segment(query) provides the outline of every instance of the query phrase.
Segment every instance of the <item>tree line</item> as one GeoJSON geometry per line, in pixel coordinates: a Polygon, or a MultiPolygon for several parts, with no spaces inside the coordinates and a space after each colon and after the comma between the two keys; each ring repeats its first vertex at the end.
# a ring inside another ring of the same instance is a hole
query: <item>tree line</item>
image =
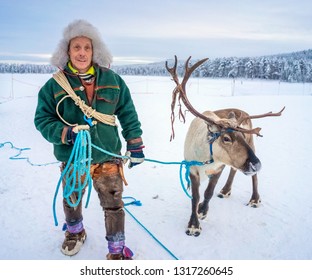
{"type": "MultiPolygon", "coordinates": [[[[204,63],[193,72],[193,77],[226,78],[234,78],[259,79],[276,80],[288,82],[297,82],[308,83],[312,82],[312,49],[303,51],[290,53],[286,54],[256,57],[232,57],[218,58],[209,60],[204,63]]],[[[157,62],[148,64],[132,65],[112,66],[112,69],[121,75],[164,76],[169,75],[165,67],[165,62],[157,62]]],[[[4,63],[0,63],[0,73],[33,73],[40,74],[53,73],[58,70],[51,65],[4,63]]],[[[185,61],[178,63],[177,72],[180,76],[183,75],[185,61]]],[[[191,60],[191,63],[195,63],[197,60],[191,60]]],[[[169,65],[174,61],[168,60],[169,65]]]]}
{"type": "Polygon", "coordinates": [[[0,61],[0,73],[25,74],[29,74],[27,73],[34,74],[42,74],[53,73],[57,70],[54,66],[46,64],[44,65],[36,64],[20,63],[22,64],[16,63],[1,63],[0,61]]]}
{"type": "MultiPolygon", "coordinates": [[[[226,78],[235,78],[257,79],[278,80],[288,82],[312,82],[312,48],[311,50],[281,55],[277,55],[257,57],[246,57],[240,58],[234,57],[218,58],[209,60],[204,63],[193,72],[193,77],[226,78]]],[[[163,76],[168,75],[164,62],[141,65],[132,65],[114,67],[114,70],[121,75],[152,75],[163,76]]],[[[177,71],[178,75],[183,76],[185,61],[178,63],[177,71]]],[[[168,65],[173,65],[173,60],[168,60],[168,65]]],[[[196,63],[197,60],[191,60],[191,63],[196,63]]]]}

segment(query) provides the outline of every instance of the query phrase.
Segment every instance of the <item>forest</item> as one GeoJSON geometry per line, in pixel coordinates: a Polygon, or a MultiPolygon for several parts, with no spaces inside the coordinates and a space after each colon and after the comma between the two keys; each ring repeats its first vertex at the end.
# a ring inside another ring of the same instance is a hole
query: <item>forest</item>
{"type": "MultiPolygon", "coordinates": [[[[308,83],[312,82],[312,49],[302,51],[284,54],[254,57],[229,57],[209,59],[193,72],[193,77],[226,78],[234,78],[277,80],[287,82],[291,82],[308,83]]],[[[145,64],[112,66],[111,68],[120,75],[162,76],[169,75],[165,67],[165,61],[160,62],[145,64]]],[[[0,73],[30,73],[43,74],[55,72],[57,69],[51,65],[26,64],[10,63],[0,63],[0,73]]],[[[179,61],[178,72],[179,76],[183,74],[185,61],[179,61]]],[[[192,59],[189,63],[195,63],[199,59],[192,59]]],[[[173,59],[169,59],[168,64],[173,65],[173,59]]]]}

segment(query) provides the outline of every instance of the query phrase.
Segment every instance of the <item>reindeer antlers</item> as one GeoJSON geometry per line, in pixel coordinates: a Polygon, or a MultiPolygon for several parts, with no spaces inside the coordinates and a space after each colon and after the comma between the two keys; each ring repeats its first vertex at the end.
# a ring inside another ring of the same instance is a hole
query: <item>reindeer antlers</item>
{"type": "Polygon", "coordinates": [[[208,123],[213,124],[217,126],[221,129],[228,128],[245,133],[251,134],[255,134],[258,136],[262,136],[260,133],[261,128],[258,127],[253,129],[245,129],[239,126],[246,120],[249,119],[261,118],[269,116],[280,116],[283,111],[285,107],[278,113],[274,113],[270,112],[265,114],[259,115],[250,116],[241,120],[235,125],[230,126],[216,121],[200,113],[192,106],[187,97],[186,94],[185,86],[193,71],[206,61],[209,59],[205,58],[196,62],[193,66],[189,67],[189,63],[191,56],[186,60],[185,67],[185,71],[183,79],[181,85],[176,71],[177,69],[177,56],[175,55],[175,59],[174,66],[171,68],[168,67],[168,62],[166,61],[165,65],[167,70],[171,75],[174,81],[177,85],[173,91],[172,95],[171,112],[172,136],[171,134],[170,142],[174,137],[174,132],[173,125],[175,117],[174,111],[176,100],[178,95],[179,108],[179,118],[185,122],[185,116],[182,111],[181,106],[180,100],[182,99],[182,101],[189,111],[194,115],[202,119],[208,123]]]}
{"type": "Polygon", "coordinates": [[[180,84],[178,76],[176,72],[177,66],[177,57],[175,54],[175,62],[173,67],[171,68],[168,67],[168,63],[167,60],[165,65],[167,70],[171,75],[174,81],[177,85],[173,91],[172,97],[171,110],[171,114],[172,134],[170,140],[174,139],[174,132],[173,125],[175,117],[174,110],[176,102],[177,95],[179,95],[178,100],[180,109],[179,110],[179,116],[180,120],[182,118],[183,122],[185,122],[185,114],[183,114],[181,105],[180,100],[181,99],[189,111],[190,111],[196,116],[201,117],[209,121],[206,117],[195,110],[189,102],[185,93],[185,86],[189,78],[194,70],[207,60],[209,59],[207,58],[203,59],[194,64],[192,67],[188,67],[191,56],[188,58],[185,64],[185,73],[181,84],[180,84]]]}
{"type": "Polygon", "coordinates": [[[254,115],[246,117],[239,121],[238,126],[244,122],[245,120],[250,119],[262,118],[272,116],[281,116],[281,115],[285,108],[285,105],[280,111],[276,113],[272,113],[272,111],[264,114],[258,115],[254,115]]]}

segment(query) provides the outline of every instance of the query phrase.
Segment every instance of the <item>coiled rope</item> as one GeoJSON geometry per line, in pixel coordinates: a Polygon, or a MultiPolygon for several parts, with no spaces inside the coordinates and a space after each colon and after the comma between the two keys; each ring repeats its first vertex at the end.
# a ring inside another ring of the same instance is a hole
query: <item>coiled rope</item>
{"type": "Polygon", "coordinates": [[[65,182],[63,189],[63,196],[67,203],[72,207],[77,207],[81,201],[85,187],[88,186],[88,193],[85,207],[87,208],[89,202],[92,186],[92,180],[90,172],[91,162],[91,138],[90,133],[86,130],[81,130],[78,134],[73,147],[72,152],[68,161],[64,169],[61,174],[60,178],[57,185],[53,201],[53,214],[56,227],[58,224],[56,213],[56,200],[59,189],[62,182],[65,182]]]}
{"type": "MultiPolygon", "coordinates": [[[[70,124],[63,119],[58,110],[59,104],[65,99],[69,97],[73,99],[75,103],[82,111],[87,118],[91,119],[92,117],[101,122],[105,124],[113,126],[117,126],[116,121],[115,123],[116,118],[114,115],[110,115],[101,113],[96,111],[96,110],[89,106],[78,96],[76,94],[69,83],[65,75],[62,71],[58,71],[57,73],[53,74],[53,77],[58,84],[68,93],[68,96],[64,96],[58,103],[56,107],[56,111],[61,120],[68,125],[72,126],[75,124],[70,124]]],[[[95,122],[92,124],[96,124],[96,121],[92,121],[95,122]]]]}

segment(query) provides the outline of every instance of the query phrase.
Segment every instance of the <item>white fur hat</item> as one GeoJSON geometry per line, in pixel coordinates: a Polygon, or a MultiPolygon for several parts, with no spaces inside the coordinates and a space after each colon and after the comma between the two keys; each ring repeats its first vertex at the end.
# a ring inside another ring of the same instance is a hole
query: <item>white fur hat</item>
{"type": "Polygon", "coordinates": [[[92,40],[93,52],[93,56],[92,61],[97,64],[101,66],[107,67],[111,64],[112,60],[112,56],[110,52],[101,38],[99,31],[91,24],[84,20],[75,20],[66,27],[63,32],[63,37],[59,43],[57,48],[51,58],[51,64],[62,69],[65,67],[69,59],[68,52],[68,48],[70,40],[76,37],[84,36],[92,40]]]}

